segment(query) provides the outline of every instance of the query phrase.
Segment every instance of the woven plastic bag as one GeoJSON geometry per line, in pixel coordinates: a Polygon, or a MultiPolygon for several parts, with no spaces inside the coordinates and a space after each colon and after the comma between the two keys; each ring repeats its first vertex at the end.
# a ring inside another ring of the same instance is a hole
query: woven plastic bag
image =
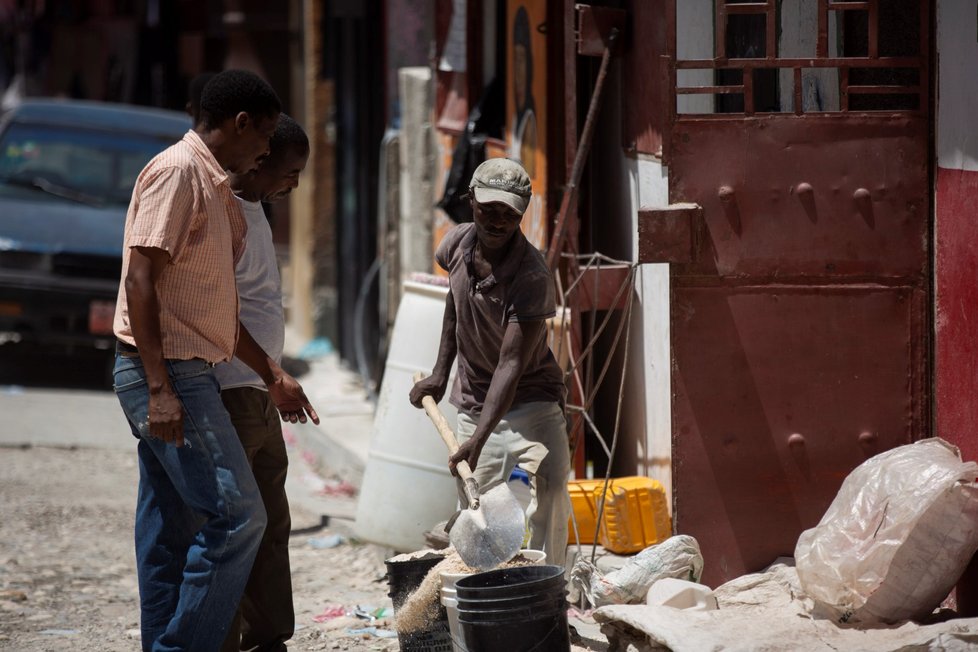
{"type": "Polygon", "coordinates": [[[704,562],[697,540],[690,535],[675,535],[658,544],[648,547],[629,559],[622,567],[603,576],[597,568],[585,559],[579,559],[572,570],[571,579],[575,586],[579,588],[593,607],[616,604],[644,604],[650,586],[660,579],[673,578],[698,582],[702,574],[704,562]]]}
{"type": "Polygon", "coordinates": [[[940,605],[978,548],[978,463],[961,461],[959,450],[940,438],[930,438],[884,452],[867,460],[849,475],[818,525],[801,534],[795,550],[796,567],[803,590],[840,622],[893,622],[924,617],[940,605]]]}

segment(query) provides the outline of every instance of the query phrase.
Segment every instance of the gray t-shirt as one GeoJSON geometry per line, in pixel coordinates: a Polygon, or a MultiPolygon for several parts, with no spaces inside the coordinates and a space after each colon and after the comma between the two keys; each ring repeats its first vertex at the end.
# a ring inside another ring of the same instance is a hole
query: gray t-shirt
{"type": "MultiPolygon", "coordinates": [[[[247,223],[247,232],[245,249],[235,268],[235,276],[240,305],[239,319],[255,340],[270,357],[280,362],[284,346],[284,313],[282,301],[281,283],[271,231],[260,202],[251,202],[236,198],[247,223]]],[[[265,390],[266,386],[257,373],[236,357],[229,362],[218,365],[214,370],[222,389],[241,387],[253,387],[265,390]]]]}
{"type": "MultiPolygon", "coordinates": [[[[450,403],[462,411],[474,414],[480,413],[498,362],[505,329],[510,322],[546,320],[556,314],[556,305],[553,279],[541,253],[519,231],[509,253],[488,278],[479,281],[473,276],[472,255],[477,240],[473,223],[457,225],[444,237],[435,254],[436,262],[448,272],[456,311],[457,326],[456,330],[458,370],[450,398],[450,403]]],[[[546,401],[563,402],[564,386],[562,374],[544,337],[530,359],[518,385],[514,404],[546,401]]]]}

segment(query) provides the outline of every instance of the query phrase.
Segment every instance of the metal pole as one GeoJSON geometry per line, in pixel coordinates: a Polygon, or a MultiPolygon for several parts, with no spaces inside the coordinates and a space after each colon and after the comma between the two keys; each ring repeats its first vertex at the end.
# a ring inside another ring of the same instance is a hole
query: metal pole
{"type": "Polygon", "coordinates": [[[597,116],[600,106],[603,88],[611,57],[612,48],[618,36],[618,28],[613,28],[610,33],[603,53],[600,67],[577,151],[569,180],[562,199],[555,227],[547,253],[547,265],[552,271],[556,269],[563,246],[568,213],[576,203],[578,185],[590,147],[597,116]]]}

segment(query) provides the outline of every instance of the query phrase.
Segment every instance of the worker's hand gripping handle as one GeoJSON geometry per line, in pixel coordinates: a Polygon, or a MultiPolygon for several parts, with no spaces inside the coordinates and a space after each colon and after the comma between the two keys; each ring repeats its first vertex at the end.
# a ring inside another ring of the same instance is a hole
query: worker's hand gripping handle
{"type": "MultiPolygon", "coordinates": [[[[423,396],[422,404],[427,414],[435,426],[438,432],[449,451],[450,455],[458,451],[459,445],[451,427],[431,396],[423,396]]],[[[479,487],[467,462],[463,460],[456,464],[456,468],[463,481],[463,487],[471,510],[479,509],[479,487]]],[[[425,376],[422,372],[417,372],[413,379],[415,383],[423,380],[425,376]]]]}

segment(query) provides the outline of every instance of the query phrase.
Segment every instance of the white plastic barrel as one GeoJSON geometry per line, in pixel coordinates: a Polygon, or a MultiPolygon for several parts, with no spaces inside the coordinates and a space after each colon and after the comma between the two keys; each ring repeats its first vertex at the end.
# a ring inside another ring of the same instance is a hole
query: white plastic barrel
{"type": "MultiPolygon", "coordinates": [[[[355,532],[360,538],[401,551],[412,551],[425,547],[424,533],[439,522],[447,519],[456,511],[457,495],[454,481],[447,467],[448,451],[425,412],[411,405],[408,399],[415,372],[430,373],[438,352],[447,287],[412,281],[406,281],[395,321],[374,421],[370,449],[359,496],[355,532]]],[[[456,410],[447,402],[453,377],[439,406],[450,425],[456,423],[456,410]]]]}

